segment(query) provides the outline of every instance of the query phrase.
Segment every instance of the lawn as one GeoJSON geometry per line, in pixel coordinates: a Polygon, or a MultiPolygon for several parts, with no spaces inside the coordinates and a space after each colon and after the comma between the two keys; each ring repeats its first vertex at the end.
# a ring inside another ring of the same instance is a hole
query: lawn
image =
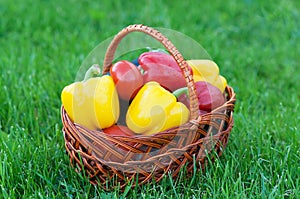
{"type": "Polygon", "coordinates": [[[265,1],[252,0],[234,1],[132,1],[77,1],[73,0],[59,1],[35,0],[21,1],[0,0],[0,108],[0,198],[300,198],[300,55],[300,5],[298,1],[285,0],[265,1]],[[186,180],[183,174],[178,181],[173,181],[167,176],[162,182],[145,185],[132,189],[128,188],[124,193],[116,189],[108,193],[96,186],[91,185],[83,174],[77,174],[71,166],[65,152],[60,113],[60,94],[63,87],[73,82],[81,64],[94,47],[126,26],[135,23],[141,23],[151,26],[173,29],[187,35],[201,44],[220,67],[220,71],[226,78],[237,94],[237,100],[234,117],[235,123],[226,149],[220,159],[209,165],[203,172],[199,171],[186,180]]]}

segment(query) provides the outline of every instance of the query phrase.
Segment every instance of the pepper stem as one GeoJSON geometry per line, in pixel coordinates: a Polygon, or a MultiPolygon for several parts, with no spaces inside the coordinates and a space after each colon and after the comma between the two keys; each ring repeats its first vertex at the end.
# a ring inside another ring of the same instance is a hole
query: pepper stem
{"type": "Polygon", "coordinates": [[[98,76],[101,72],[101,70],[98,64],[94,64],[86,71],[85,76],[83,81],[86,81],[91,78],[94,77],[98,76]]]}
{"type": "Polygon", "coordinates": [[[189,97],[188,88],[186,87],[182,87],[184,88],[180,88],[172,92],[174,93],[172,93],[178,100],[179,96],[181,96],[183,94],[184,94],[188,95],[186,96],[189,97]]]}
{"type": "Polygon", "coordinates": [[[146,47],[146,49],[150,52],[161,52],[167,54],[169,54],[168,51],[164,50],[166,49],[156,48],[146,47]]]}

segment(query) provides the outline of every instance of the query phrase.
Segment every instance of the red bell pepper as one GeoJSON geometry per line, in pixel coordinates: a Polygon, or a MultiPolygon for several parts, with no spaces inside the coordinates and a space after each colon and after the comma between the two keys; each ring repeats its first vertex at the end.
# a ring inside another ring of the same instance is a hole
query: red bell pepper
{"type": "Polygon", "coordinates": [[[127,126],[119,125],[114,125],[108,128],[102,129],[104,133],[109,134],[107,135],[121,136],[125,136],[130,137],[135,135],[127,126]]]}
{"type": "MultiPolygon", "coordinates": [[[[224,104],[225,102],[225,98],[221,91],[216,87],[209,83],[205,81],[199,81],[195,83],[196,92],[197,96],[199,105],[200,114],[202,114],[210,111],[224,104]]],[[[183,103],[184,104],[188,107],[190,107],[190,104],[188,95],[188,91],[187,87],[185,87],[177,90],[172,93],[176,96],[177,96],[178,101],[183,103]]]]}
{"type": "Polygon", "coordinates": [[[143,78],[141,73],[134,64],[128,61],[124,60],[115,63],[110,69],[110,74],[114,81],[117,91],[121,99],[128,100],[133,99],[139,88],[143,86],[143,78]]]}
{"type": "MultiPolygon", "coordinates": [[[[144,71],[143,76],[144,84],[151,81],[155,81],[165,88],[171,91],[173,91],[179,88],[186,86],[186,82],[180,68],[174,58],[170,55],[166,53],[162,52],[146,52],[142,54],[138,57],[138,62],[140,66],[144,71]]],[[[192,72],[191,68],[190,71],[192,72]]]]}

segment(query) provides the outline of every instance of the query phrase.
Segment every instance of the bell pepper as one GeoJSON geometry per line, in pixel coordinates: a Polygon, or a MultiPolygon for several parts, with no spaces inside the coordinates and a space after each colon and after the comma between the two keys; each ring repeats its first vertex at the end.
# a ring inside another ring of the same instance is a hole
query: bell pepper
{"type": "MultiPolygon", "coordinates": [[[[199,82],[195,82],[196,94],[198,100],[199,108],[199,114],[201,115],[204,113],[210,112],[212,110],[224,104],[226,100],[223,94],[219,89],[208,82],[204,81],[197,81],[199,82]]],[[[173,92],[174,95],[177,96],[179,102],[181,102],[184,104],[189,108],[190,104],[188,93],[188,89],[187,87],[183,87],[173,92]]]]}
{"type": "MultiPolygon", "coordinates": [[[[184,76],[183,76],[180,68],[174,58],[170,55],[166,53],[162,52],[155,51],[155,52],[151,51],[153,52],[146,52],[140,55],[138,59],[139,64],[140,66],[144,71],[143,75],[144,83],[150,82],[151,81],[155,81],[165,88],[171,91],[173,91],[186,85],[186,82],[184,76]]],[[[191,68],[190,71],[192,72],[191,68]]]]}
{"type": "Polygon", "coordinates": [[[120,125],[116,125],[116,124],[112,126],[111,126],[108,128],[102,129],[104,133],[109,134],[107,135],[119,136],[123,136],[130,137],[136,135],[126,126],[120,125]]]}
{"type": "Polygon", "coordinates": [[[134,132],[138,134],[151,135],[165,130],[173,127],[181,125],[187,122],[189,118],[189,111],[187,107],[182,103],[177,101],[176,97],[171,93],[162,87],[156,82],[152,81],[145,84],[139,91],[131,103],[128,109],[126,117],[126,123],[129,128],[134,132]]]}
{"type": "Polygon", "coordinates": [[[61,97],[62,103],[68,115],[72,121],[81,125],[91,130],[107,128],[115,124],[118,119],[119,115],[119,101],[114,82],[111,76],[105,75],[101,77],[97,77],[89,78],[94,74],[96,69],[92,66],[87,72],[84,81],[80,82],[75,82],[65,87],[62,92],[61,97]]]}
{"type": "Polygon", "coordinates": [[[219,74],[219,69],[216,63],[210,60],[187,60],[188,65],[192,68],[193,72],[193,78],[195,82],[200,81],[204,81],[208,82],[219,89],[222,93],[223,93],[227,84],[227,82],[225,78],[219,74]]]}
{"type": "Polygon", "coordinates": [[[186,86],[186,82],[181,72],[176,71],[175,69],[164,65],[150,64],[146,64],[148,65],[143,65],[142,67],[145,72],[144,71],[143,77],[144,83],[146,83],[152,81],[158,82],[161,86],[170,91],[173,91],[179,88],[186,86]]]}
{"type": "Polygon", "coordinates": [[[141,73],[137,67],[132,63],[128,61],[124,60],[123,60],[116,62],[110,69],[110,74],[114,81],[118,94],[121,99],[128,100],[132,99],[143,84],[143,78],[141,73]]]}

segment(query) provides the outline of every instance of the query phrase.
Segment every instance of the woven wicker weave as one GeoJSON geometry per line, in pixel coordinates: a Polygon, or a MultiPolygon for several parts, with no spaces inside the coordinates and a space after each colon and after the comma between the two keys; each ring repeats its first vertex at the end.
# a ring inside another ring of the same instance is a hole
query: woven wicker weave
{"type": "Polygon", "coordinates": [[[233,114],[235,102],[235,94],[232,88],[227,86],[225,90],[226,100],[225,104],[204,115],[199,116],[198,103],[195,91],[195,86],[187,64],[183,57],[176,48],[164,35],[152,28],[142,25],[131,25],[119,32],[112,41],[107,50],[104,62],[104,74],[108,71],[112,64],[115,52],[120,41],[129,33],[135,31],[142,32],[151,36],[161,42],[174,58],[182,70],[182,73],[186,80],[189,91],[190,101],[190,118],[188,122],[181,126],[177,127],[149,136],[138,135],[133,137],[113,136],[105,134],[101,130],[97,131],[92,131],[72,122],[62,106],[61,113],[66,150],[70,158],[71,165],[76,166],[79,172],[83,170],[87,173],[91,183],[98,184],[104,188],[109,189],[119,185],[121,189],[131,182],[133,187],[142,184],[153,181],[159,182],[166,173],[170,173],[175,178],[184,166],[189,174],[195,170],[195,166],[198,168],[204,168],[208,158],[214,158],[208,154],[216,153],[219,157],[227,144],[229,135],[233,125],[233,114]],[[107,181],[115,180],[109,187],[106,186],[107,181]]]}

